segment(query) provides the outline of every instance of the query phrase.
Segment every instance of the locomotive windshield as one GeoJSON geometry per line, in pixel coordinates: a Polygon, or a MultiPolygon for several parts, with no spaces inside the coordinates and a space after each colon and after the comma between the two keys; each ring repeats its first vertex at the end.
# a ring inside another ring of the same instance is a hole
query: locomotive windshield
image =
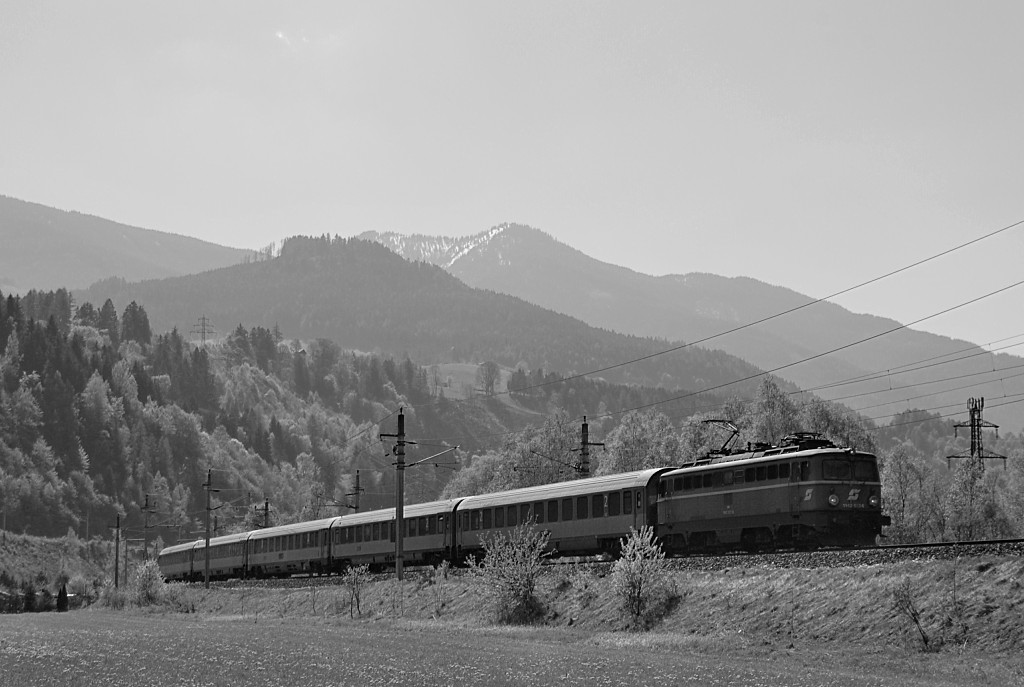
{"type": "Polygon", "coordinates": [[[876,464],[872,460],[840,458],[823,460],[823,478],[827,480],[875,482],[879,481],[876,464]]]}

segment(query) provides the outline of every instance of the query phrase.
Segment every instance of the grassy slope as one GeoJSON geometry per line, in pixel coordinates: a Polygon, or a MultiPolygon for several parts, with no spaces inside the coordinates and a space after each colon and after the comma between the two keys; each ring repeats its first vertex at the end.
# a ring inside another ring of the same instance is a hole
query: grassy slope
{"type": "Polygon", "coordinates": [[[57,590],[56,581],[62,572],[69,578],[80,576],[90,581],[113,575],[113,547],[111,542],[96,540],[86,542],[75,537],[69,538],[52,539],[2,532],[0,536],[0,572],[16,583],[30,581],[35,583],[41,575],[53,592],[57,590]]]}

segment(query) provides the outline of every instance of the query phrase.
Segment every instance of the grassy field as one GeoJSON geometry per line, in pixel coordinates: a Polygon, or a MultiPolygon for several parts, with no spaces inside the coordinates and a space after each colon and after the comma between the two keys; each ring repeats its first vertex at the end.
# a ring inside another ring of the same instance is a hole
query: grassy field
{"type": "Polygon", "coordinates": [[[909,653],[893,648],[872,650],[808,643],[786,648],[750,638],[716,636],[706,637],[658,632],[644,634],[544,628],[471,627],[454,623],[405,619],[273,618],[204,614],[182,616],[85,609],[71,614],[31,614],[5,617],[0,627],[0,685],[59,687],[66,685],[205,685],[629,685],[847,685],[861,687],[880,685],[1021,685],[1021,673],[999,663],[967,655],[909,653]]]}
{"type": "Polygon", "coordinates": [[[659,612],[649,632],[632,632],[606,577],[580,566],[559,566],[544,576],[537,593],[544,613],[535,626],[495,627],[474,577],[465,573],[444,577],[413,573],[402,585],[381,578],[365,586],[357,614],[345,586],[309,586],[286,589],[167,585],[169,603],[117,612],[96,606],[75,612],[0,616],[0,685],[387,685],[554,685],[929,685],[1024,685],[1024,560],[1008,558],[921,561],[835,569],[795,570],[752,568],[674,573],[675,600],[659,612]],[[932,648],[923,652],[920,633],[910,619],[895,608],[893,591],[898,588],[909,590],[932,648]]]}

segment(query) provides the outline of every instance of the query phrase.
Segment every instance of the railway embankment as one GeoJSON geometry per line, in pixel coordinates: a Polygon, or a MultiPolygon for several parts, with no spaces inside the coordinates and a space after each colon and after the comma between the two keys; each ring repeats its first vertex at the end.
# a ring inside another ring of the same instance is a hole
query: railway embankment
{"type": "MultiPolygon", "coordinates": [[[[755,645],[765,650],[793,651],[806,644],[857,645],[865,649],[903,647],[912,652],[927,651],[1014,654],[1024,651],[1024,559],[1016,555],[940,556],[901,556],[898,560],[849,564],[838,554],[816,554],[817,564],[783,566],[773,557],[730,557],[675,560],[669,570],[674,594],[658,608],[647,630],[654,634],[680,637],[701,650],[714,651],[717,646],[755,645]]],[[[378,622],[401,619],[469,627],[491,625],[488,607],[476,580],[466,572],[456,570],[443,577],[424,571],[410,572],[401,586],[388,576],[376,576],[362,587],[357,611],[347,586],[294,578],[286,586],[225,583],[206,590],[200,585],[180,585],[185,608],[202,615],[239,618],[256,623],[308,617],[334,622],[378,622]]],[[[543,577],[536,593],[542,609],[536,623],[548,627],[562,627],[571,632],[631,632],[631,623],[613,589],[607,565],[554,565],[543,577]]]]}

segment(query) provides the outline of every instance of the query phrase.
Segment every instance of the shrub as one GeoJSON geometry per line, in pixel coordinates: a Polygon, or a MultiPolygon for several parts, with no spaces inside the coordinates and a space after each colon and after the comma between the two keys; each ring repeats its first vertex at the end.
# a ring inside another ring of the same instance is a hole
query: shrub
{"type": "Polygon", "coordinates": [[[351,566],[347,568],[342,576],[342,584],[349,591],[350,609],[350,617],[355,617],[355,613],[361,615],[361,597],[363,589],[370,579],[369,567],[365,565],[359,566],[351,566]]]}
{"type": "Polygon", "coordinates": [[[629,537],[620,541],[622,555],[615,563],[612,573],[613,590],[620,599],[634,627],[645,627],[653,620],[657,612],[675,596],[675,590],[670,579],[664,553],[654,534],[653,528],[646,526],[637,531],[631,528],[629,537]]]}
{"type": "Polygon", "coordinates": [[[526,523],[483,540],[485,555],[481,564],[472,563],[470,569],[482,581],[496,621],[500,623],[519,624],[532,622],[544,611],[535,595],[536,584],[544,571],[543,560],[551,554],[546,551],[550,533],[536,529],[532,524],[526,523]]]}
{"type": "Polygon", "coordinates": [[[163,600],[166,584],[156,560],[148,560],[136,570],[133,585],[133,594],[135,603],[141,607],[159,603],[163,600]]]}
{"type": "Polygon", "coordinates": [[[98,604],[108,607],[114,610],[122,610],[127,606],[129,598],[128,592],[123,588],[114,587],[112,583],[108,580],[101,589],[98,596],[98,604]]]}

